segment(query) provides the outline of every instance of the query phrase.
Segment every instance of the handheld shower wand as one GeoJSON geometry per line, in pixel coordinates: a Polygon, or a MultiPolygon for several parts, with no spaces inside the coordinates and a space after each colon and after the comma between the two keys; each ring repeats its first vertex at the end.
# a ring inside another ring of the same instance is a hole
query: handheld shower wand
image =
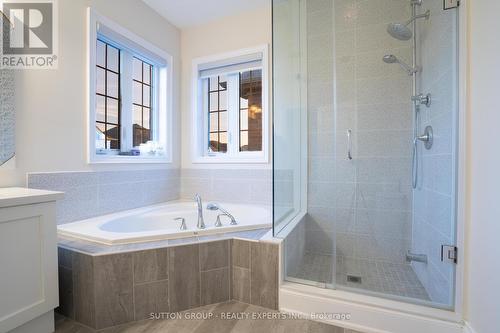
{"type": "Polygon", "coordinates": [[[391,55],[386,55],[383,57],[383,61],[388,64],[398,63],[396,64],[398,64],[411,76],[420,71],[420,69],[417,65],[417,67],[412,67],[399,59],[394,55],[390,54],[391,55]]]}

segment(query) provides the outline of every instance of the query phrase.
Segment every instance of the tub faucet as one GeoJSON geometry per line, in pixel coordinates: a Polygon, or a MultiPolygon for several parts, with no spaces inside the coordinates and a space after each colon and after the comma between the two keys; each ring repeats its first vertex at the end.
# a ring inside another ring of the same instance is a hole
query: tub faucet
{"type": "MultiPolygon", "coordinates": [[[[220,224],[220,216],[226,216],[230,218],[231,222],[230,224],[232,225],[236,225],[238,224],[236,220],[233,215],[216,203],[210,203],[207,205],[207,209],[215,211],[218,210],[222,213],[217,217],[218,221],[216,224],[220,224]]],[[[215,226],[219,226],[221,225],[217,225],[215,226]]]]}
{"type": "Polygon", "coordinates": [[[198,218],[197,228],[200,229],[205,229],[206,226],[205,225],[203,215],[203,208],[201,196],[198,194],[196,194],[194,198],[197,204],[198,218]]]}

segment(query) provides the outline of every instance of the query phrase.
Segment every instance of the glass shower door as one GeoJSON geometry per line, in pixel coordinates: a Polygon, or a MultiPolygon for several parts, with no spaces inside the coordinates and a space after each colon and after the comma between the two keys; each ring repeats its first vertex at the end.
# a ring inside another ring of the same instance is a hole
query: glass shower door
{"type": "Polygon", "coordinates": [[[288,136],[280,137],[297,148],[307,146],[307,153],[302,149],[282,149],[282,141],[275,142],[274,164],[283,166],[294,160],[303,172],[305,159],[308,172],[297,180],[294,190],[306,195],[307,199],[299,200],[301,222],[282,234],[285,239],[285,277],[290,281],[346,290],[405,301],[446,308],[453,308],[455,264],[442,259],[442,254],[453,250],[455,242],[456,161],[458,108],[457,83],[458,9],[443,10],[441,0],[388,0],[372,1],[350,0],[305,0],[300,1],[274,1],[274,64],[278,69],[286,63],[280,49],[285,43],[276,32],[280,29],[295,27],[297,20],[293,15],[285,15],[276,21],[280,9],[294,3],[298,6],[302,30],[296,32],[293,46],[301,48],[300,56],[306,64],[305,68],[294,67],[294,73],[307,78],[305,87],[300,88],[301,97],[307,90],[305,102],[292,114],[279,107],[280,103],[297,102],[280,88],[298,97],[298,92],[289,90],[290,81],[275,73],[275,129],[284,129],[288,136]],[[297,114],[307,115],[307,125],[283,127],[302,117],[297,114]]]}

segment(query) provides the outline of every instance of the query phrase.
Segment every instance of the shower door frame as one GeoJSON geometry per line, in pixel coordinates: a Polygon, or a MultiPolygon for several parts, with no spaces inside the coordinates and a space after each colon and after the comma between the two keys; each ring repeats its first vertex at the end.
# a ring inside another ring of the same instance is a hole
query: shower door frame
{"type": "MultiPolygon", "coordinates": [[[[352,314],[350,321],[326,320],[341,326],[354,329],[368,329],[387,330],[392,325],[403,327],[409,324],[415,325],[408,332],[419,332],[423,329],[434,327],[442,332],[462,332],[463,321],[464,279],[464,256],[466,213],[466,195],[467,185],[466,180],[467,164],[466,157],[467,129],[467,95],[468,77],[467,73],[468,53],[468,43],[467,38],[468,32],[467,19],[469,4],[469,0],[462,0],[458,9],[458,45],[457,49],[458,61],[458,95],[457,99],[458,107],[458,122],[456,140],[457,144],[456,169],[456,245],[458,249],[458,262],[455,268],[455,293],[453,309],[442,309],[429,306],[376,297],[349,291],[334,289],[325,289],[282,280],[280,288],[280,310],[308,314],[314,311],[322,312],[341,309],[352,314]],[[356,318],[360,318],[365,323],[356,322],[356,318]]],[[[289,223],[280,237],[286,237],[286,231],[293,230],[294,223],[289,223]]],[[[282,270],[284,279],[286,271],[282,270]]]]}

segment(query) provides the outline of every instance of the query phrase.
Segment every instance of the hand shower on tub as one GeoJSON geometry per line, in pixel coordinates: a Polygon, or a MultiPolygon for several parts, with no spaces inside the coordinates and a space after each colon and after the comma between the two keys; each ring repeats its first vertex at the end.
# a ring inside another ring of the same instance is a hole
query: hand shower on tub
{"type": "Polygon", "coordinates": [[[222,224],[220,218],[222,216],[226,216],[231,219],[230,225],[237,225],[237,222],[233,215],[216,203],[210,203],[207,205],[207,209],[210,210],[214,211],[218,210],[222,213],[217,216],[217,218],[215,226],[218,227],[222,226],[222,224]]]}

